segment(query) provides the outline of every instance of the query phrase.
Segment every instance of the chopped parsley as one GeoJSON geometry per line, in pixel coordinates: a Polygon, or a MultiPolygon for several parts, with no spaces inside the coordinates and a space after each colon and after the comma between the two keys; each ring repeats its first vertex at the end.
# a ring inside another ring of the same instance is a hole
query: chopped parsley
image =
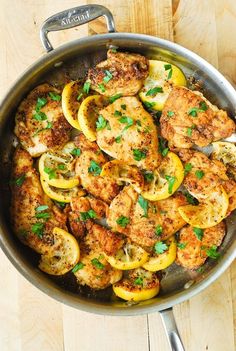
{"type": "Polygon", "coordinates": [[[135,285],[139,285],[143,286],[144,281],[143,283],[143,277],[139,277],[135,279],[134,282],[135,285]]]}
{"type": "Polygon", "coordinates": [[[36,208],[34,209],[38,212],[40,212],[45,210],[49,208],[47,205],[41,205],[36,208]]]}
{"type": "Polygon", "coordinates": [[[172,176],[166,175],[165,178],[168,182],[168,193],[171,194],[173,193],[173,188],[175,181],[176,183],[177,178],[174,176],[172,176]]]}
{"type": "Polygon", "coordinates": [[[60,202],[56,200],[53,200],[54,202],[59,208],[64,209],[66,205],[66,203],[64,202],[60,202]]]}
{"type": "Polygon", "coordinates": [[[34,216],[38,219],[43,219],[47,220],[51,217],[50,213],[44,212],[40,213],[38,213],[34,216]]]}
{"type": "Polygon", "coordinates": [[[46,114],[40,111],[36,112],[33,116],[34,119],[38,121],[42,121],[47,120],[47,118],[46,114]]]}
{"type": "Polygon", "coordinates": [[[146,96],[154,96],[158,93],[163,93],[163,88],[161,87],[155,87],[147,91],[146,96]]]}
{"type": "Polygon", "coordinates": [[[95,211],[91,209],[89,211],[85,212],[80,212],[80,217],[82,221],[87,221],[85,220],[97,218],[97,215],[95,211]]]}
{"type": "Polygon", "coordinates": [[[146,158],[147,150],[145,149],[133,149],[133,156],[134,160],[139,161],[146,158]]]}
{"type": "Polygon", "coordinates": [[[92,265],[101,270],[104,269],[104,264],[103,264],[96,258],[95,258],[91,260],[92,265]]]}
{"type": "Polygon", "coordinates": [[[199,240],[201,241],[203,237],[204,234],[204,230],[203,229],[194,227],[193,230],[194,233],[198,239],[199,240]]]}
{"type": "Polygon", "coordinates": [[[119,117],[123,115],[122,114],[120,111],[116,110],[115,110],[114,115],[115,117],[119,117]]]}
{"type": "Polygon", "coordinates": [[[164,253],[168,248],[168,247],[164,242],[160,241],[161,242],[156,242],[155,246],[154,244],[154,249],[155,253],[160,254],[164,253]]]}
{"type": "Polygon", "coordinates": [[[180,249],[185,249],[187,245],[187,243],[185,243],[179,242],[178,244],[177,242],[177,247],[180,249]]]}
{"type": "Polygon", "coordinates": [[[142,209],[143,209],[144,213],[143,217],[147,217],[146,218],[148,217],[148,212],[149,204],[147,200],[145,199],[140,195],[139,195],[138,199],[138,203],[142,209]]]}
{"type": "Polygon", "coordinates": [[[80,262],[76,264],[72,270],[72,273],[76,273],[76,272],[81,269],[86,265],[84,263],[80,262]]]}
{"type": "Polygon", "coordinates": [[[191,171],[193,167],[191,163],[186,163],[184,169],[184,175],[186,175],[191,171]]]}
{"type": "Polygon", "coordinates": [[[195,205],[199,205],[197,204],[199,203],[197,199],[193,197],[190,193],[186,191],[185,193],[184,191],[184,195],[189,204],[195,205]]]}
{"type": "Polygon", "coordinates": [[[122,97],[122,94],[117,94],[115,95],[114,95],[110,97],[109,98],[109,102],[112,103],[121,97],[122,97]]]}
{"type": "Polygon", "coordinates": [[[116,136],[115,141],[117,143],[121,143],[122,137],[121,135],[117,137],[116,136]]]}
{"type": "Polygon", "coordinates": [[[205,112],[208,108],[207,104],[203,101],[199,103],[199,107],[194,107],[190,109],[189,108],[188,115],[191,115],[193,117],[197,117],[198,112],[205,112]]]}
{"type": "Polygon", "coordinates": [[[107,70],[105,70],[105,74],[106,74],[104,78],[103,79],[104,82],[107,83],[113,78],[113,76],[111,72],[107,70]]]}
{"type": "Polygon", "coordinates": [[[81,149],[79,148],[75,148],[69,153],[72,155],[76,156],[80,156],[81,154],[81,149]]]}
{"type": "Polygon", "coordinates": [[[193,126],[187,128],[187,134],[190,138],[192,135],[192,131],[195,127],[195,125],[191,125],[193,126]]]}
{"type": "Polygon", "coordinates": [[[144,107],[147,107],[147,109],[153,109],[151,108],[155,106],[155,102],[149,102],[145,101],[145,102],[142,103],[146,106],[144,107]]]}
{"type": "Polygon", "coordinates": [[[80,101],[83,96],[83,93],[80,93],[77,97],[77,101],[80,101]]]}
{"type": "Polygon", "coordinates": [[[168,117],[173,117],[174,116],[174,112],[172,111],[168,111],[167,114],[168,117]]]}
{"type": "Polygon", "coordinates": [[[40,98],[40,96],[37,100],[36,106],[35,108],[36,112],[39,112],[41,108],[47,104],[47,99],[45,98],[40,98]]]}
{"type": "Polygon", "coordinates": [[[123,132],[132,126],[134,121],[133,120],[132,118],[125,116],[121,116],[123,117],[119,118],[119,122],[123,124],[127,124],[123,130],[122,132],[123,132]]]}
{"type": "Polygon", "coordinates": [[[58,170],[65,170],[65,165],[63,164],[59,164],[57,167],[58,170]]]}
{"type": "Polygon", "coordinates": [[[127,217],[122,215],[122,216],[119,217],[116,221],[116,223],[120,226],[124,228],[130,223],[130,219],[127,217]]]}
{"type": "Polygon", "coordinates": [[[19,187],[22,186],[22,185],[24,182],[26,178],[26,174],[23,174],[23,175],[13,180],[13,183],[17,186],[19,187]]]}
{"type": "Polygon", "coordinates": [[[49,97],[54,101],[60,101],[61,99],[61,95],[57,94],[54,92],[49,92],[49,97]]]}
{"type": "Polygon", "coordinates": [[[121,104],[121,108],[124,110],[126,110],[126,104],[121,104]]]}
{"type": "Polygon", "coordinates": [[[204,174],[205,173],[201,170],[197,170],[195,173],[196,176],[199,180],[203,178],[204,174]]]}
{"type": "Polygon", "coordinates": [[[161,153],[164,158],[168,153],[169,151],[169,148],[164,148],[161,153]]]}
{"type": "Polygon", "coordinates": [[[94,176],[99,176],[102,170],[102,169],[98,163],[96,161],[92,160],[90,162],[90,167],[88,168],[88,172],[91,173],[93,173],[94,176]]]}
{"type": "Polygon", "coordinates": [[[50,180],[53,179],[57,178],[56,177],[56,170],[52,168],[48,167],[44,167],[44,171],[47,175],[48,174],[50,180]]]}
{"type": "Polygon", "coordinates": [[[33,233],[37,235],[40,239],[41,238],[43,237],[43,233],[44,227],[45,226],[44,223],[38,222],[34,224],[33,224],[31,229],[33,233]]]}
{"type": "Polygon", "coordinates": [[[88,81],[86,81],[83,86],[83,92],[87,94],[88,94],[90,89],[91,83],[88,81]]]}
{"type": "Polygon", "coordinates": [[[96,130],[102,130],[106,127],[108,122],[107,121],[102,115],[99,115],[97,120],[96,123],[96,130]]]}
{"type": "Polygon", "coordinates": [[[168,74],[167,79],[170,79],[172,76],[173,71],[172,66],[171,64],[166,64],[164,65],[165,71],[169,70],[168,74]]]}
{"type": "Polygon", "coordinates": [[[164,138],[160,137],[158,139],[159,143],[158,148],[159,153],[162,154],[163,151],[167,148],[166,146],[167,144],[164,138]]]}
{"type": "Polygon", "coordinates": [[[155,233],[157,236],[161,236],[161,235],[163,231],[163,229],[161,225],[158,225],[155,229],[155,233]]]}
{"type": "Polygon", "coordinates": [[[98,84],[98,86],[102,93],[104,93],[106,90],[104,84],[98,84]]]}
{"type": "Polygon", "coordinates": [[[217,251],[217,247],[218,246],[214,245],[212,246],[208,249],[206,251],[207,256],[214,259],[218,259],[220,257],[220,253],[218,252],[217,251]]]}
{"type": "Polygon", "coordinates": [[[148,183],[152,181],[154,178],[154,174],[151,172],[144,172],[144,175],[143,173],[145,180],[145,181],[149,182],[148,183]]]}

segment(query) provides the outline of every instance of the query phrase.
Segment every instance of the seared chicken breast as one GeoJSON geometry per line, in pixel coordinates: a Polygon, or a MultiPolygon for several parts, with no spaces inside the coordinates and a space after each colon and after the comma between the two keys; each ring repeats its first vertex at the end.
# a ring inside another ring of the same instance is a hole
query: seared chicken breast
{"type": "Polygon", "coordinates": [[[92,89],[103,95],[110,96],[118,94],[129,96],[136,95],[141,88],[145,79],[148,75],[148,70],[149,66],[148,59],[141,55],[129,53],[117,52],[111,49],[112,50],[108,50],[107,56],[107,60],[101,62],[94,68],[89,69],[88,74],[88,79],[91,83],[92,89]]]}
{"type": "Polygon", "coordinates": [[[226,230],[224,222],[222,222],[217,225],[213,227],[204,230],[203,235],[201,240],[199,239],[194,231],[194,228],[187,226],[181,229],[179,239],[179,244],[177,250],[177,258],[176,263],[186,268],[191,269],[195,269],[203,265],[206,260],[211,254],[211,248],[214,255],[215,249],[221,244],[226,232],[226,230]]]}
{"type": "Polygon", "coordinates": [[[119,160],[126,162],[130,165],[136,165],[139,167],[149,170],[155,169],[160,162],[160,156],[158,153],[158,143],[157,130],[152,117],[143,107],[140,101],[135,97],[124,97],[117,100],[99,112],[109,123],[110,129],[106,128],[97,131],[97,142],[99,147],[109,155],[119,160]]]}
{"type": "Polygon", "coordinates": [[[11,214],[13,229],[18,238],[25,244],[41,254],[49,253],[53,248],[54,242],[52,234],[53,227],[59,227],[66,230],[66,218],[47,196],[43,192],[37,171],[33,166],[33,160],[28,152],[18,147],[15,152],[13,161],[12,180],[11,185],[12,191],[11,214]],[[40,206],[46,206],[44,211],[40,210],[40,206]]]}
{"type": "Polygon", "coordinates": [[[109,178],[104,178],[100,176],[101,171],[102,167],[107,161],[106,157],[103,154],[95,142],[91,142],[86,139],[84,135],[80,134],[75,140],[75,144],[81,151],[81,155],[77,159],[75,167],[75,173],[79,176],[81,181],[81,185],[91,194],[96,197],[108,203],[117,195],[119,191],[119,187],[115,181],[109,178]]]}
{"type": "Polygon", "coordinates": [[[15,133],[24,148],[29,152],[32,157],[37,157],[46,151],[60,149],[69,139],[72,128],[66,120],[63,114],[60,100],[55,100],[55,95],[59,97],[60,91],[54,87],[48,84],[41,84],[30,92],[27,97],[23,100],[18,108],[16,115],[15,133]]]}
{"type": "Polygon", "coordinates": [[[184,87],[179,87],[175,86],[172,90],[164,106],[160,120],[162,136],[168,140],[170,147],[185,148],[189,148],[195,145],[202,147],[206,146],[212,142],[228,137],[235,131],[235,124],[233,120],[229,118],[226,112],[215,107],[198,92],[194,92],[184,87]]]}

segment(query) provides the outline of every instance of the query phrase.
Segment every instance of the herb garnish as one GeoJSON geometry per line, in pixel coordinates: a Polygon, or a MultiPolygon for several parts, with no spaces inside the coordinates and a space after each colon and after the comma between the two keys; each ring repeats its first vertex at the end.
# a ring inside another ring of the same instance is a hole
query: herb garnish
{"type": "Polygon", "coordinates": [[[36,106],[35,108],[36,112],[39,112],[41,108],[47,104],[47,99],[45,98],[40,98],[40,96],[37,100],[36,106]]]}
{"type": "Polygon", "coordinates": [[[112,103],[121,97],[122,97],[122,94],[116,94],[116,95],[109,97],[109,102],[112,103]]]}
{"type": "Polygon", "coordinates": [[[205,173],[201,170],[197,170],[195,173],[196,176],[199,180],[202,179],[205,173]]]}
{"type": "Polygon", "coordinates": [[[116,221],[116,223],[120,226],[124,228],[130,223],[130,219],[127,217],[122,215],[122,216],[119,217],[116,221]]]}
{"type": "Polygon", "coordinates": [[[184,191],[184,196],[185,196],[187,201],[189,202],[187,203],[194,205],[198,205],[198,203],[199,203],[197,199],[193,197],[190,193],[186,191],[185,193],[184,191]]]}
{"type": "Polygon", "coordinates": [[[204,234],[204,230],[203,229],[194,227],[193,230],[194,233],[198,239],[199,240],[201,241],[203,237],[204,234]]]}
{"type": "Polygon", "coordinates": [[[17,178],[12,181],[16,186],[20,187],[24,182],[26,178],[26,174],[23,174],[23,175],[17,178]]]}
{"type": "Polygon", "coordinates": [[[79,148],[75,148],[69,153],[72,155],[76,156],[80,156],[81,154],[81,149],[79,148]]]}
{"type": "Polygon", "coordinates": [[[90,81],[86,81],[83,86],[83,93],[84,91],[87,95],[88,94],[90,89],[91,83],[90,81]]]}
{"type": "Polygon", "coordinates": [[[161,225],[157,225],[157,227],[155,229],[155,233],[157,236],[161,236],[161,235],[163,231],[163,227],[161,225]]]}
{"type": "Polygon", "coordinates": [[[135,285],[139,285],[143,286],[143,277],[139,277],[135,279],[134,282],[135,285]]]}
{"type": "Polygon", "coordinates": [[[145,199],[140,195],[139,195],[138,199],[138,203],[142,209],[143,209],[144,213],[143,217],[147,217],[146,218],[148,217],[148,212],[149,204],[147,200],[145,199]]]}
{"type": "Polygon", "coordinates": [[[83,93],[80,93],[77,97],[77,101],[80,101],[83,96],[83,93]]]}
{"type": "Polygon", "coordinates": [[[187,134],[190,138],[192,135],[192,131],[195,127],[195,125],[191,125],[193,126],[187,128],[187,134]]]}
{"type": "Polygon", "coordinates": [[[155,106],[155,102],[149,102],[146,101],[142,103],[148,108],[146,109],[153,109],[151,108],[155,106]]]}
{"type": "Polygon", "coordinates": [[[126,110],[126,104],[121,104],[121,108],[124,110],[126,110]]]}
{"type": "Polygon", "coordinates": [[[95,258],[91,260],[92,265],[101,270],[104,268],[104,264],[103,264],[96,258],[95,258]]]}
{"type": "Polygon", "coordinates": [[[33,116],[34,119],[38,121],[42,121],[47,120],[47,118],[46,114],[40,111],[36,112],[33,116]]]}
{"type": "Polygon", "coordinates": [[[184,169],[184,175],[186,175],[191,171],[193,167],[191,163],[186,163],[184,169]]]}
{"type": "Polygon", "coordinates": [[[154,178],[154,174],[151,172],[145,172],[143,173],[145,180],[145,181],[149,182],[148,183],[152,181],[154,178]]]}
{"type": "Polygon", "coordinates": [[[177,242],[177,246],[179,249],[183,249],[186,248],[187,244],[188,243],[183,243],[179,242],[178,244],[177,242]]]}
{"type": "Polygon", "coordinates": [[[43,232],[45,224],[40,222],[36,222],[38,223],[33,224],[31,229],[33,233],[37,235],[40,238],[44,237],[43,236],[43,232]]]}
{"type": "Polygon", "coordinates": [[[76,264],[72,270],[72,273],[76,273],[76,272],[81,269],[86,265],[84,263],[80,262],[76,264]]]}
{"type": "Polygon", "coordinates": [[[102,170],[102,169],[99,164],[100,163],[95,162],[97,161],[91,160],[90,163],[90,167],[88,168],[88,172],[91,173],[93,173],[94,176],[99,176],[102,170]]]}
{"type": "Polygon", "coordinates": [[[102,93],[104,93],[106,90],[104,84],[98,84],[98,86],[102,93]]]}
{"type": "Polygon", "coordinates": [[[58,94],[54,92],[49,92],[49,94],[48,94],[50,98],[54,101],[60,101],[61,99],[61,95],[58,94]]]}
{"type": "Polygon", "coordinates": [[[145,149],[133,149],[133,156],[134,160],[139,161],[146,158],[147,150],[145,149]]]}
{"type": "Polygon", "coordinates": [[[89,211],[85,212],[80,212],[80,217],[82,221],[87,221],[85,220],[97,218],[97,215],[95,211],[91,209],[89,211]]]}
{"type": "Polygon", "coordinates": [[[116,110],[115,110],[114,115],[115,117],[119,117],[123,115],[122,114],[120,111],[116,110]]]}
{"type": "Polygon", "coordinates": [[[103,130],[107,125],[107,120],[101,115],[99,115],[97,120],[96,123],[96,130],[103,130]]]}
{"type": "Polygon", "coordinates": [[[160,241],[161,242],[156,242],[155,246],[154,244],[154,249],[155,253],[160,254],[164,253],[168,248],[168,247],[164,242],[160,241]]]}
{"type": "Polygon", "coordinates": [[[168,153],[169,151],[169,148],[164,148],[161,153],[164,158],[168,153]]]}
{"type": "Polygon", "coordinates": [[[115,140],[116,143],[120,143],[122,138],[121,134],[120,136],[116,137],[115,140]]]}
{"type": "Polygon", "coordinates": [[[174,184],[177,179],[175,176],[172,176],[166,175],[165,178],[168,182],[168,193],[171,194],[172,194],[173,190],[173,188],[174,184]]]}
{"type": "Polygon", "coordinates": [[[153,88],[148,90],[146,94],[146,96],[154,96],[158,93],[163,93],[163,88],[161,87],[155,87],[153,88]]]}
{"type": "Polygon", "coordinates": [[[56,177],[56,170],[52,168],[48,167],[44,167],[44,172],[48,174],[50,180],[53,179],[57,178],[56,177]]]}
{"type": "Polygon", "coordinates": [[[174,112],[172,111],[168,111],[167,114],[168,117],[173,117],[174,116],[174,112]]]}
{"type": "Polygon", "coordinates": [[[172,66],[171,64],[166,64],[164,65],[165,71],[169,70],[168,74],[167,79],[170,79],[172,76],[173,71],[172,66]]]}
{"type": "Polygon", "coordinates": [[[206,251],[207,256],[214,259],[218,259],[220,257],[220,253],[218,252],[217,251],[217,247],[218,246],[214,245],[212,246],[208,249],[206,251]]]}
{"type": "Polygon", "coordinates": [[[113,76],[110,71],[106,70],[105,69],[105,74],[106,74],[104,78],[103,79],[104,82],[107,83],[113,78],[113,76]]]}
{"type": "Polygon", "coordinates": [[[189,108],[188,115],[191,115],[193,117],[197,117],[198,112],[205,112],[208,108],[207,104],[203,101],[199,103],[199,107],[194,107],[190,109],[189,108]]]}

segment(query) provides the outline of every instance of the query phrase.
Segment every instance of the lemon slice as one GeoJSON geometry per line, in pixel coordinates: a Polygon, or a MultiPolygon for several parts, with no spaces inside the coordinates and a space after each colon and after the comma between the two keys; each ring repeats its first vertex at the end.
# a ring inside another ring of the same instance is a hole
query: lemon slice
{"type": "Polygon", "coordinates": [[[66,84],[62,92],[62,107],[64,115],[67,120],[70,124],[70,125],[76,129],[81,130],[80,125],[78,121],[78,116],[77,116],[79,108],[81,103],[80,101],[82,97],[82,88],[79,82],[75,81],[73,81],[67,84],[66,84]]]}
{"type": "Polygon", "coordinates": [[[176,86],[186,86],[187,82],[185,77],[182,71],[176,66],[167,62],[154,60],[149,60],[149,74],[144,83],[144,86],[139,95],[142,101],[151,104],[153,110],[162,110],[165,102],[166,101],[171,90],[173,85],[176,86]]]}
{"type": "Polygon", "coordinates": [[[65,189],[69,189],[74,187],[79,184],[79,179],[75,177],[75,174],[73,168],[74,167],[73,160],[73,156],[68,154],[47,152],[42,155],[39,160],[39,171],[42,178],[46,180],[48,184],[54,187],[65,189]]]}
{"type": "Polygon", "coordinates": [[[116,268],[120,270],[128,270],[137,268],[142,266],[148,259],[148,254],[145,250],[138,246],[134,244],[130,243],[126,243],[124,247],[119,250],[118,251],[115,256],[109,256],[105,254],[104,255],[105,257],[112,267],[116,268]]]}
{"type": "Polygon", "coordinates": [[[132,185],[135,190],[139,193],[142,191],[144,184],[144,179],[142,174],[137,167],[128,165],[125,163],[121,161],[117,160],[113,160],[109,162],[108,162],[103,166],[102,171],[100,175],[103,177],[108,177],[116,180],[119,182],[126,182],[132,185]]]}
{"type": "Polygon", "coordinates": [[[168,198],[178,189],[182,182],[184,178],[184,169],[181,161],[177,155],[171,152],[167,152],[169,153],[163,158],[160,166],[154,172],[152,177],[154,178],[149,181],[145,183],[143,192],[141,193],[144,198],[151,201],[156,201],[168,198]]]}
{"type": "Polygon", "coordinates": [[[69,233],[61,228],[55,227],[53,230],[53,236],[54,244],[47,254],[42,255],[40,260],[39,267],[42,271],[48,274],[55,275],[62,275],[66,273],[72,269],[76,265],[79,260],[80,256],[80,251],[78,243],[74,236],[69,233]]]}
{"type": "Polygon", "coordinates": [[[226,166],[228,165],[234,167],[236,167],[236,148],[235,144],[228,142],[214,142],[213,144],[212,142],[213,150],[212,156],[215,160],[216,159],[223,162],[226,166]]]}
{"type": "Polygon", "coordinates": [[[78,112],[78,120],[82,131],[88,140],[93,141],[97,140],[96,139],[96,122],[99,116],[99,111],[108,104],[108,98],[105,97],[100,95],[94,95],[88,97],[82,102],[78,112]]]}
{"type": "Polygon", "coordinates": [[[177,249],[175,238],[174,236],[170,238],[170,239],[166,241],[169,246],[168,250],[161,254],[157,255],[157,254],[150,257],[150,258],[142,267],[149,271],[154,272],[167,268],[169,266],[175,261],[177,249]]]}
{"type": "Polygon", "coordinates": [[[113,285],[113,290],[116,295],[121,298],[127,301],[133,301],[137,302],[147,300],[152,298],[158,294],[160,288],[160,284],[157,276],[153,273],[145,270],[141,268],[139,268],[129,272],[127,279],[126,277],[121,280],[113,285]]]}
{"type": "Polygon", "coordinates": [[[198,206],[188,205],[179,207],[178,210],[182,218],[189,224],[193,227],[201,228],[203,229],[212,227],[216,225],[222,221],[226,216],[229,203],[228,197],[224,189],[221,187],[211,193],[210,198],[204,199],[204,203],[200,203],[198,206]]]}
{"type": "Polygon", "coordinates": [[[73,150],[77,149],[76,148],[75,143],[73,141],[69,141],[71,142],[66,143],[61,151],[63,154],[72,155],[73,155],[73,150]]]}
{"type": "Polygon", "coordinates": [[[73,196],[77,196],[77,197],[86,195],[83,189],[76,187],[78,186],[68,189],[66,189],[56,188],[48,184],[48,183],[45,179],[41,177],[40,179],[43,190],[47,196],[54,200],[61,202],[69,203],[71,201],[72,197],[73,196]]]}

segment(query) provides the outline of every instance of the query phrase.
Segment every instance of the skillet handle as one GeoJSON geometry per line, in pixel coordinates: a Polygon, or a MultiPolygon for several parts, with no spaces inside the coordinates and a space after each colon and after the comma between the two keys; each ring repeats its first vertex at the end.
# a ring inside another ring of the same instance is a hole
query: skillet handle
{"type": "Polygon", "coordinates": [[[107,24],[108,32],[115,32],[115,26],[113,17],[110,11],[106,7],[99,5],[93,4],[95,5],[87,5],[75,7],[58,13],[52,16],[45,20],[40,30],[40,38],[44,47],[47,52],[49,52],[54,49],[48,38],[48,33],[52,31],[57,31],[72,28],[89,22],[99,17],[104,16],[107,24]]]}
{"type": "Polygon", "coordinates": [[[170,347],[172,351],[185,351],[184,347],[181,340],[177,327],[174,316],[172,307],[168,309],[160,311],[160,313],[165,330],[168,340],[170,347]]]}

